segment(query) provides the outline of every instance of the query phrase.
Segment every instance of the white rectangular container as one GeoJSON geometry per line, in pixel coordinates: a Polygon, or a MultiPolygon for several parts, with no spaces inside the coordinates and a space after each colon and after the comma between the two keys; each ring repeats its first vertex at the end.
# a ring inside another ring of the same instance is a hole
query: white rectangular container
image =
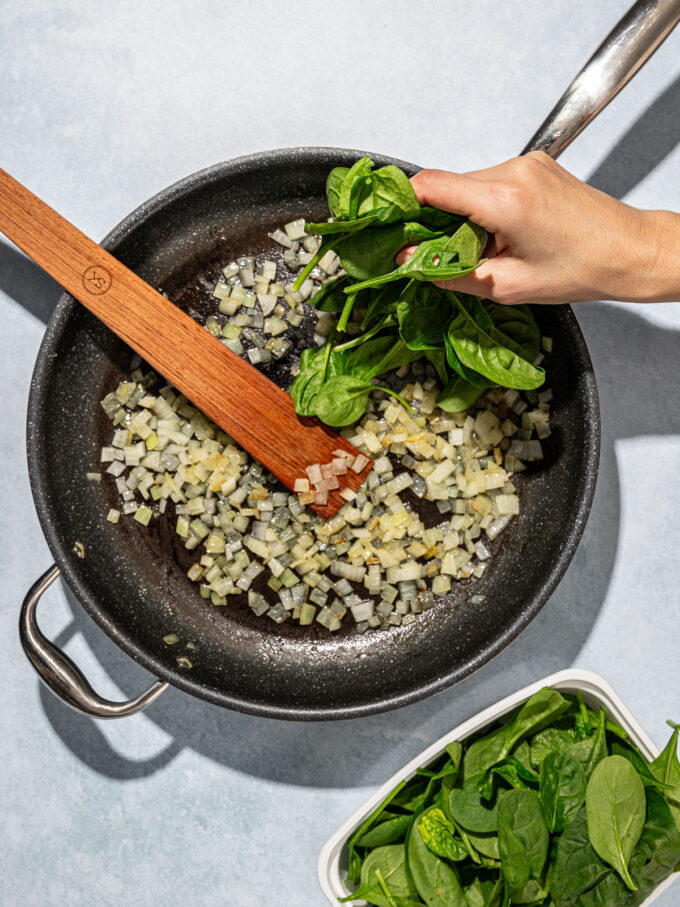
{"type": "MultiPolygon", "coordinates": [[[[594,708],[602,707],[608,717],[620,725],[647,759],[652,760],[660,753],[632,714],[610,686],[598,675],[584,670],[570,669],[549,676],[522,689],[491,706],[452,730],[413,759],[387,781],[327,841],[320,854],[317,868],[320,885],[330,904],[338,906],[338,898],[352,893],[343,880],[347,867],[347,842],[356,829],[397,784],[414,776],[417,769],[425,766],[440,755],[448,743],[466,738],[490,725],[514,710],[541,688],[548,686],[561,691],[573,693],[580,691],[587,704],[594,708]]],[[[675,873],[662,883],[644,903],[643,907],[648,907],[674,880],[680,873],[675,873]]],[[[352,905],[364,905],[365,901],[357,900],[348,903],[352,905]]]]}

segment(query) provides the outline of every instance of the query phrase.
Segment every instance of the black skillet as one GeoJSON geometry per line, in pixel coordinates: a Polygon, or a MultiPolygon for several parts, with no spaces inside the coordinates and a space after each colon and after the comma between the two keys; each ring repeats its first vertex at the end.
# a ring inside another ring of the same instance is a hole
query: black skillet
{"type": "MultiPolygon", "coordinates": [[[[33,586],[22,608],[21,635],[28,657],[52,689],[71,705],[99,718],[130,714],[152,701],[167,684],[159,682],[128,703],[110,703],[95,695],[76,667],[40,634],[34,614],[41,594],[60,572],[87,612],[122,649],[164,681],[218,705],[267,716],[291,719],[338,719],[380,712],[431,695],[472,673],[505,647],[533,619],[558,584],[578,546],[592,502],[598,465],[600,424],[594,375],[583,337],[569,306],[535,308],[543,335],[554,338],[554,351],[546,361],[547,381],[555,395],[551,437],[545,445],[546,459],[521,479],[522,512],[496,544],[492,564],[479,582],[457,584],[451,594],[409,626],[358,635],[349,625],[334,636],[321,627],[304,628],[254,617],[243,601],[233,600],[224,609],[205,604],[185,574],[191,559],[174,537],[172,519],[160,519],[150,531],[127,519],[112,527],[105,515],[117,499],[111,482],[89,483],[84,476],[97,468],[99,448],[109,440],[110,427],[98,403],[130,368],[132,352],[67,294],[62,296],[50,321],[35,366],[29,401],[27,435],[30,478],[37,511],[56,565],[33,586]],[[162,638],[172,632],[180,637],[180,644],[168,647],[162,638]],[[470,603],[471,594],[486,596],[483,605],[470,603]]],[[[236,256],[274,251],[266,233],[295,218],[319,219],[327,215],[324,182],[331,167],[351,164],[364,152],[327,148],[300,148],[267,152],[223,163],[190,176],[153,197],[117,226],[101,245],[195,317],[205,318],[217,270],[236,256]]],[[[575,121],[555,135],[555,125],[564,114],[557,107],[531,145],[548,149],[555,156],[579,130],[575,121]]],[[[268,368],[269,377],[287,387],[289,361],[268,368]]],[[[395,162],[411,176],[419,167],[370,153],[377,166],[395,162]]],[[[296,339],[296,353],[310,341],[311,324],[305,322],[296,339]]],[[[647,35],[647,57],[672,26],[651,45],[647,35]]],[[[580,111],[580,129],[589,119],[580,111]]]]}

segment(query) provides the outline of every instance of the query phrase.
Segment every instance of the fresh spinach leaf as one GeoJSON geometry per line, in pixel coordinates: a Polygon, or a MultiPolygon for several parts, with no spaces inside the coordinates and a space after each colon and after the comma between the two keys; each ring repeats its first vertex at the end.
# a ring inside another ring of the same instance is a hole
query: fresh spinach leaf
{"type": "Polygon", "coordinates": [[[652,773],[649,764],[633,745],[627,742],[619,740],[613,740],[610,745],[610,750],[612,755],[619,755],[631,762],[646,788],[651,787],[656,789],[663,793],[666,791],[673,791],[672,785],[665,784],[656,778],[652,773]]]}
{"type": "Polygon", "coordinates": [[[405,246],[438,238],[442,235],[441,232],[431,230],[421,224],[413,222],[384,225],[374,224],[372,229],[355,232],[343,239],[337,249],[343,267],[351,277],[359,281],[364,281],[391,272],[395,267],[395,259],[399,251],[405,246]]]}
{"type": "Polygon", "coordinates": [[[552,752],[559,752],[568,749],[572,744],[576,742],[576,736],[573,730],[553,727],[549,727],[534,736],[530,742],[530,758],[532,766],[539,771],[542,763],[542,762],[547,755],[552,752]]]}
{"type": "Polygon", "coordinates": [[[463,763],[464,779],[475,781],[492,766],[510,754],[514,746],[531,733],[536,733],[563,714],[569,707],[569,701],[558,692],[549,688],[543,688],[527,700],[514,717],[497,730],[471,744],[464,756],[463,763]]]}
{"type": "Polygon", "coordinates": [[[459,741],[453,741],[445,746],[445,750],[449,757],[452,766],[458,771],[462,762],[463,744],[459,741]]]}
{"type": "Polygon", "coordinates": [[[544,903],[544,900],[548,893],[546,889],[536,880],[530,879],[525,886],[520,889],[514,889],[510,891],[510,902],[513,904],[533,904],[535,905],[544,903]]]}
{"type": "Polygon", "coordinates": [[[464,891],[469,907],[501,907],[504,884],[502,878],[482,878],[478,876],[465,886],[464,891]]]}
{"type": "Polygon", "coordinates": [[[315,413],[325,424],[335,427],[340,427],[353,424],[362,416],[366,408],[368,396],[375,387],[370,382],[353,375],[341,375],[327,379],[317,391],[315,399],[315,413]]]}
{"type": "Polygon", "coordinates": [[[668,743],[660,755],[651,763],[650,768],[653,775],[665,785],[669,786],[671,790],[664,790],[664,796],[669,805],[677,825],[680,827],[680,762],[678,758],[678,740],[680,733],[680,725],[676,725],[668,743]]]}
{"type": "Polygon", "coordinates": [[[606,722],[604,710],[600,709],[597,726],[592,736],[574,743],[566,751],[581,764],[587,779],[589,779],[596,766],[608,755],[606,737],[606,722]]]}
{"type": "Polygon", "coordinates": [[[341,217],[340,200],[340,193],[345,180],[349,172],[349,168],[343,167],[336,167],[331,170],[327,178],[326,185],[326,192],[328,205],[331,215],[335,218],[341,217]]]}
{"type": "Polygon", "coordinates": [[[345,368],[347,374],[361,378],[367,381],[388,369],[383,369],[379,372],[375,371],[391,352],[395,344],[395,336],[391,334],[368,340],[359,346],[353,349],[347,357],[345,368]]]}
{"type": "Polygon", "coordinates": [[[298,415],[310,417],[316,414],[316,399],[323,383],[322,375],[320,371],[314,372],[301,372],[295,379],[289,391],[298,415]]]}
{"type": "Polygon", "coordinates": [[[525,305],[502,305],[486,299],[483,304],[492,322],[491,334],[497,333],[499,341],[531,363],[540,352],[541,342],[541,334],[530,307],[525,305]]]}
{"type": "Polygon", "coordinates": [[[339,197],[339,203],[340,217],[345,220],[352,220],[365,213],[359,210],[363,202],[371,199],[370,175],[374,165],[370,157],[364,156],[355,162],[346,175],[340,188],[339,197]]]}
{"type": "Polygon", "coordinates": [[[357,161],[351,168],[335,168],[329,175],[326,188],[329,208],[336,221],[306,224],[307,232],[319,234],[333,232],[344,233],[363,229],[376,221],[383,223],[401,220],[412,220],[419,216],[421,208],[407,175],[393,164],[373,172],[374,162],[366,156],[357,161]]]}
{"type": "Polygon", "coordinates": [[[582,894],[576,902],[577,907],[637,907],[641,902],[625,886],[615,872],[611,871],[593,887],[582,894]]]}
{"type": "Polygon", "coordinates": [[[376,287],[404,277],[422,280],[451,280],[469,273],[479,265],[479,256],[486,240],[486,234],[483,229],[469,222],[464,222],[452,236],[444,236],[422,242],[406,262],[392,271],[382,275],[368,279],[355,285],[358,290],[368,287],[376,287]]]}
{"type": "Polygon", "coordinates": [[[611,871],[607,865],[601,861],[590,843],[585,806],[557,839],[550,890],[551,895],[557,907],[564,907],[575,904],[580,896],[607,876],[611,871]]]}
{"type": "Polygon", "coordinates": [[[463,215],[444,211],[430,206],[421,206],[420,213],[418,216],[418,222],[431,230],[445,232],[450,235],[467,220],[463,215]]]}
{"type": "Polygon", "coordinates": [[[584,806],[587,782],[585,772],[579,763],[567,752],[554,752],[547,755],[541,766],[539,791],[546,823],[550,832],[561,832],[576,816],[584,806]]]}
{"type": "Polygon", "coordinates": [[[397,313],[400,337],[411,350],[444,349],[443,331],[451,316],[451,305],[446,295],[434,285],[421,286],[417,281],[412,281],[401,295],[397,305],[397,313]]]}
{"type": "Polygon", "coordinates": [[[468,852],[462,840],[455,835],[455,827],[447,818],[441,809],[433,807],[422,814],[418,822],[418,829],[425,844],[430,851],[439,857],[456,862],[461,861],[467,858],[468,852]]]}
{"type": "Polygon", "coordinates": [[[507,387],[522,389],[534,389],[544,384],[545,376],[543,369],[536,367],[500,342],[482,329],[456,295],[451,293],[457,304],[457,311],[448,325],[447,334],[450,344],[458,359],[466,367],[474,370],[494,383],[507,387]]]}
{"type": "Polygon", "coordinates": [[[496,809],[485,804],[477,791],[455,789],[450,792],[449,799],[449,807],[453,819],[467,831],[482,834],[496,833],[497,827],[497,816],[496,809]]]}
{"type": "Polygon", "coordinates": [[[372,377],[376,377],[380,375],[414,361],[420,357],[420,351],[416,351],[409,349],[405,343],[400,339],[396,339],[390,348],[384,355],[382,359],[375,364],[372,370],[372,377]]]}
{"type": "Polygon", "coordinates": [[[511,756],[504,759],[490,767],[477,785],[477,789],[483,798],[489,800],[493,798],[495,782],[501,780],[513,788],[533,789],[539,787],[539,777],[531,768],[527,767],[517,758],[511,756]]]}
{"type": "Polygon", "coordinates": [[[646,822],[637,846],[630,861],[631,873],[638,887],[638,893],[645,898],[663,881],[674,872],[680,861],[680,831],[676,824],[668,804],[660,793],[652,789],[646,790],[647,813],[646,822]]]}
{"type": "MultiPolygon", "coordinates": [[[[445,384],[437,399],[437,406],[444,411],[453,413],[465,411],[474,404],[484,391],[484,387],[476,386],[463,378],[457,376],[445,384]]],[[[438,350],[428,351],[428,358],[433,362],[432,356],[445,356],[438,350]]],[[[441,377],[440,366],[437,359],[435,366],[442,381],[445,380],[441,377]]]]}
{"type": "Polygon", "coordinates": [[[383,821],[363,833],[356,841],[357,846],[366,847],[377,847],[404,841],[413,816],[406,814],[399,815],[391,815],[383,821]]]}
{"type": "Polygon", "coordinates": [[[396,316],[396,311],[398,300],[408,282],[403,281],[375,290],[366,291],[369,295],[369,299],[362,322],[362,329],[365,330],[374,318],[378,318],[388,314],[392,314],[396,316]]]}
{"type": "Polygon", "coordinates": [[[512,790],[504,793],[498,798],[497,811],[499,850],[502,863],[502,870],[506,880],[511,889],[523,889],[531,879],[539,879],[548,857],[549,833],[545,823],[540,801],[536,793],[526,790],[512,790]]]}
{"type": "Polygon", "coordinates": [[[609,756],[601,761],[594,770],[588,783],[586,794],[586,808],[590,841],[599,857],[613,867],[632,891],[637,887],[629,874],[628,863],[645,824],[646,806],[644,787],[637,773],[629,761],[619,756],[609,756]]]}
{"type": "Polygon", "coordinates": [[[392,898],[409,898],[415,893],[409,881],[406,869],[404,844],[379,847],[371,851],[364,861],[361,867],[360,883],[356,891],[344,898],[339,899],[341,902],[362,899],[366,900],[377,907],[394,907],[394,900],[391,904],[380,882],[380,878],[385,883],[392,898]]]}
{"type": "Polygon", "coordinates": [[[373,204],[373,210],[393,205],[397,207],[401,218],[405,221],[414,220],[420,216],[421,208],[410,180],[402,170],[394,165],[390,164],[383,167],[374,172],[372,180],[373,204]]]}
{"type": "Polygon", "coordinates": [[[477,853],[499,864],[500,856],[498,841],[498,836],[495,834],[479,834],[472,832],[466,832],[467,839],[477,853]]]}
{"type": "Polygon", "coordinates": [[[411,828],[406,847],[408,873],[412,879],[417,893],[429,907],[467,907],[465,896],[455,871],[443,860],[437,856],[426,846],[419,828],[419,818],[416,818],[411,828]]]}

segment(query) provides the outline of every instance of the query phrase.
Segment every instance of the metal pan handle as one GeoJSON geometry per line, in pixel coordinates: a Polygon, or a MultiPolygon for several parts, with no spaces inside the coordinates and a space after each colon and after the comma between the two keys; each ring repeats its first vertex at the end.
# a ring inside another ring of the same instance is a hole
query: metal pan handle
{"type": "Polygon", "coordinates": [[[638,0],[618,23],[572,82],[521,154],[541,150],[556,159],[571,142],[601,111],[639,70],[680,21],[680,0],[638,0]]]}
{"type": "Polygon", "coordinates": [[[93,689],[82,673],[69,657],[46,638],[39,628],[36,617],[37,605],[42,595],[60,574],[59,568],[54,564],[30,589],[23,602],[20,617],[20,636],[24,651],[45,684],[63,701],[76,710],[91,717],[104,718],[119,718],[137,713],[156,699],[168,686],[167,682],[157,681],[143,693],[135,698],[122,702],[113,702],[100,697],[93,689]]]}

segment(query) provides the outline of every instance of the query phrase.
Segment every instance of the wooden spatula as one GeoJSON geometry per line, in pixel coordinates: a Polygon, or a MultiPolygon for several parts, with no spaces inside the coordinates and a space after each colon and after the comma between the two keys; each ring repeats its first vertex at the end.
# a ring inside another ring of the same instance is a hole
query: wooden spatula
{"type": "MultiPolygon", "coordinates": [[[[334,451],[343,450],[356,457],[361,453],[343,437],[315,420],[297,417],[290,396],[211,335],[206,330],[0,168],[0,230],[157,371],[290,489],[310,465],[331,463],[334,451]]],[[[329,492],[327,505],[309,505],[324,518],[332,517],[346,501],[339,492],[344,488],[358,489],[373,464],[368,459],[358,473],[352,470],[338,477],[340,489],[329,492]]],[[[99,401],[83,401],[95,407],[99,401]]]]}

